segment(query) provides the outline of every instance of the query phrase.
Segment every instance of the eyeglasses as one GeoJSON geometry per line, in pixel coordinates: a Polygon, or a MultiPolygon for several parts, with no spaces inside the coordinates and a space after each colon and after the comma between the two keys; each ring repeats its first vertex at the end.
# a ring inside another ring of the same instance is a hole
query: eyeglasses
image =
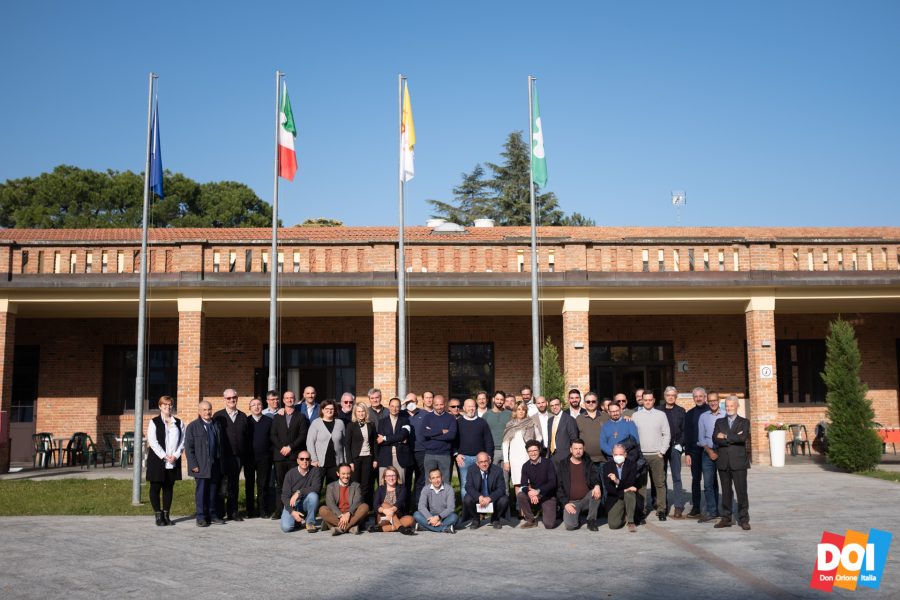
{"type": "Polygon", "coordinates": [[[228,400],[237,400],[238,398],[238,396],[226,396],[225,399],[228,400]]]}
{"type": "Polygon", "coordinates": [[[308,457],[298,457],[298,460],[301,461],[310,461],[310,458],[308,457]]]}
{"type": "Polygon", "coordinates": [[[622,405],[627,404],[627,400],[620,400],[619,399],[618,404],[622,405]]]}
{"type": "Polygon", "coordinates": [[[451,405],[450,404],[449,409],[454,410],[458,410],[461,408],[460,405],[451,405]]]}
{"type": "Polygon", "coordinates": [[[587,404],[597,404],[597,401],[595,400],[585,400],[584,403],[587,404]]]}

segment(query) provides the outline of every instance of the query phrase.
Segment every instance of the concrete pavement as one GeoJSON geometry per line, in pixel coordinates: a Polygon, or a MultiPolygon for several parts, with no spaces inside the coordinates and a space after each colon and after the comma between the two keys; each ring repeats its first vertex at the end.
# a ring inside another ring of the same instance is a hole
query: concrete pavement
{"type": "MultiPolygon", "coordinates": [[[[755,467],[750,471],[751,532],[735,527],[720,529],[692,520],[657,522],[655,516],[635,534],[601,528],[600,532],[531,529],[461,531],[455,535],[421,533],[414,537],[384,534],[331,537],[330,532],[281,534],[276,521],[251,520],[198,529],[190,515],[182,515],[176,527],[156,528],[151,517],[13,517],[0,519],[0,598],[69,598],[169,596],[194,599],[226,597],[353,598],[380,596],[399,598],[634,598],[661,599],[709,597],[778,598],[822,598],[828,596],[808,586],[823,529],[842,534],[848,529],[866,531],[873,527],[900,534],[900,484],[830,471],[810,463],[781,468],[755,467]]],[[[894,539],[880,590],[834,591],[835,597],[900,598],[900,544],[894,539]]]]}

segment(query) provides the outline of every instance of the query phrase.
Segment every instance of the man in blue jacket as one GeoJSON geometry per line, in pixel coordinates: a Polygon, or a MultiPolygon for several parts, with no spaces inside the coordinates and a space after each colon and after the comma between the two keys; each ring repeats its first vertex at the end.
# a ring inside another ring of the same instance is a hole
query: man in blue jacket
{"type": "Polygon", "coordinates": [[[223,449],[222,434],[216,421],[212,420],[212,407],[210,402],[203,400],[199,404],[199,417],[187,426],[185,434],[185,451],[187,458],[189,475],[194,478],[196,484],[195,499],[197,527],[205,527],[212,523],[224,524],[224,521],[216,511],[216,493],[222,474],[222,466],[223,449]]]}
{"type": "Polygon", "coordinates": [[[622,409],[617,403],[610,403],[609,408],[609,421],[602,426],[600,437],[600,443],[601,449],[606,456],[612,456],[612,449],[616,444],[620,443],[629,436],[633,437],[638,446],[640,442],[637,429],[633,421],[629,421],[622,418],[622,409]]]}
{"type": "Polygon", "coordinates": [[[426,415],[422,422],[422,432],[424,440],[425,457],[424,464],[424,471],[429,474],[435,467],[441,471],[443,481],[448,485],[451,480],[451,464],[452,446],[457,434],[457,422],[455,417],[445,412],[446,402],[442,395],[434,395],[433,412],[426,415]]]}

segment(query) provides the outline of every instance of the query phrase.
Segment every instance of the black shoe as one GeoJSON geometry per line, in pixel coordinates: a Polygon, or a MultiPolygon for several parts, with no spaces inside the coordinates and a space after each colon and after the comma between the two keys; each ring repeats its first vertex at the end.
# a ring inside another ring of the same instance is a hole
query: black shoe
{"type": "Polygon", "coordinates": [[[468,527],[468,528],[472,530],[476,530],[481,526],[481,522],[479,518],[474,518],[470,523],[468,527]]]}
{"type": "Polygon", "coordinates": [[[641,519],[637,521],[637,525],[646,525],[646,520],[645,518],[641,518],[641,519]]]}
{"type": "Polygon", "coordinates": [[[170,518],[170,511],[166,510],[162,511],[162,513],[164,522],[165,520],[165,525],[170,526],[174,525],[170,518]]]}
{"type": "Polygon", "coordinates": [[[210,519],[211,524],[212,523],[219,524],[225,524],[225,520],[219,517],[215,517],[210,519]]]}
{"type": "Polygon", "coordinates": [[[156,510],[155,515],[155,521],[157,526],[165,526],[166,524],[165,520],[163,519],[162,512],[156,510]]]}
{"type": "MultiPolygon", "coordinates": [[[[367,531],[370,533],[376,533],[379,531],[378,527],[376,523],[373,523],[368,526],[367,531]]],[[[397,528],[399,532],[402,527],[401,525],[401,528],[397,528]]]]}
{"type": "Polygon", "coordinates": [[[598,531],[598,527],[596,523],[596,520],[588,520],[587,523],[587,527],[589,531],[596,532],[598,531]]]}
{"type": "Polygon", "coordinates": [[[714,528],[721,528],[730,527],[732,526],[732,522],[730,518],[722,518],[719,522],[714,525],[714,528]]]}
{"type": "Polygon", "coordinates": [[[658,521],[665,521],[667,520],[667,516],[665,512],[660,510],[657,514],[658,521]]]}
{"type": "Polygon", "coordinates": [[[692,509],[690,512],[685,515],[685,518],[698,518],[702,515],[701,511],[692,509]]]}
{"type": "Polygon", "coordinates": [[[397,531],[402,534],[408,536],[415,535],[415,533],[411,528],[404,526],[400,526],[397,531]]]}
{"type": "Polygon", "coordinates": [[[273,512],[270,518],[270,520],[276,520],[276,521],[280,520],[280,516],[279,513],[275,512],[273,512]]]}
{"type": "Polygon", "coordinates": [[[455,526],[451,524],[448,527],[446,530],[447,533],[451,534],[455,534],[456,532],[455,526]]]}
{"type": "Polygon", "coordinates": [[[209,523],[204,520],[197,520],[196,522],[196,526],[199,527],[209,527],[209,523]]]}
{"type": "Polygon", "coordinates": [[[499,520],[492,522],[492,527],[495,529],[499,530],[502,529],[502,524],[500,520],[499,520]]]}

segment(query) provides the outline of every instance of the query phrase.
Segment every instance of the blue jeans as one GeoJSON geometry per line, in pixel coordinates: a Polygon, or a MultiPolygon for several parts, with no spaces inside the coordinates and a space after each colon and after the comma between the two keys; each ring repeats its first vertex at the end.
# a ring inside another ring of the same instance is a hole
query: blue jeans
{"type": "Polygon", "coordinates": [[[672,476],[673,498],[669,505],[674,505],[676,509],[684,509],[683,491],[681,475],[681,464],[682,452],[672,447],[665,456],[664,465],[664,473],[671,471],[672,476]]]}
{"type": "Polygon", "coordinates": [[[465,485],[468,471],[476,462],[476,456],[459,455],[464,459],[463,466],[457,466],[458,474],[460,485],[460,493],[461,499],[466,497],[465,485]]]}
{"type": "Polygon", "coordinates": [[[452,457],[448,454],[446,455],[426,454],[424,462],[424,481],[428,481],[431,470],[438,468],[442,474],[442,482],[447,485],[451,485],[451,467],[452,457]]]}
{"type": "MultiPolygon", "coordinates": [[[[313,522],[314,524],[319,502],[319,498],[318,494],[314,492],[310,492],[301,498],[298,503],[302,506],[302,512],[306,515],[305,522],[308,523],[313,522]]],[[[298,527],[298,524],[293,517],[288,507],[284,507],[282,511],[280,523],[281,530],[285,533],[289,533],[298,527]]]]}
{"type": "Polygon", "coordinates": [[[413,515],[414,520],[421,526],[429,531],[436,532],[445,532],[449,526],[456,524],[458,518],[456,514],[452,513],[442,520],[441,525],[437,527],[430,525],[424,515],[417,510],[413,515]]]}
{"type": "Polygon", "coordinates": [[[705,501],[707,514],[711,516],[718,516],[719,494],[718,490],[716,466],[715,462],[711,459],[705,451],[702,453],[702,469],[705,501]]]}

